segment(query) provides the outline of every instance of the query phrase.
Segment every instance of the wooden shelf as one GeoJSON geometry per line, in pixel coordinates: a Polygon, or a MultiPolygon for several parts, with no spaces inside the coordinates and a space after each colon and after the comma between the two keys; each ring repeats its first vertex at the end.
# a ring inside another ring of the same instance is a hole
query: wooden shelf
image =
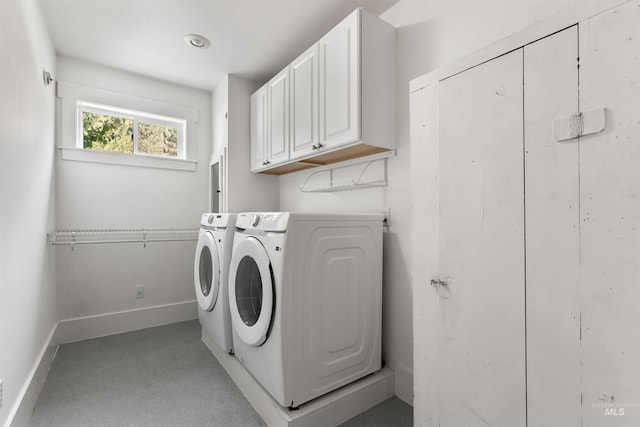
{"type": "Polygon", "coordinates": [[[384,148],[377,147],[364,144],[358,144],[347,147],[340,147],[322,154],[315,155],[311,158],[306,159],[294,160],[266,170],[258,171],[258,173],[277,175],[287,174],[315,167],[328,165],[380,153],[391,152],[395,153],[395,151],[384,148]]]}

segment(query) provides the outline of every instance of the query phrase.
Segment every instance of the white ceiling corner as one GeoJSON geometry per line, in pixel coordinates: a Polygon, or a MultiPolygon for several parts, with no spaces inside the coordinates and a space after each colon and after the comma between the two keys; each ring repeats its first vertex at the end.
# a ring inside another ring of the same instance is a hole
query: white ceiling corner
{"type": "Polygon", "coordinates": [[[57,53],[164,80],[206,90],[212,90],[221,77],[227,74],[234,74],[260,81],[265,80],[287,64],[358,6],[362,6],[378,16],[399,0],[40,0],[46,23],[57,53]],[[189,33],[201,34],[211,40],[211,47],[201,50],[188,46],[182,39],[189,33]]]}

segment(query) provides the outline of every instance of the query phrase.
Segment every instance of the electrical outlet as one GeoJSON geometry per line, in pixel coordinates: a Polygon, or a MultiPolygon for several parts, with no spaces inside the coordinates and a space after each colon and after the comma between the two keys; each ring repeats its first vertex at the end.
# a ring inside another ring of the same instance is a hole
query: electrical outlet
{"type": "Polygon", "coordinates": [[[136,289],[136,299],[139,299],[144,298],[144,286],[142,283],[141,285],[137,285],[135,289],[136,289]]]}
{"type": "Polygon", "coordinates": [[[3,403],[3,380],[0,380],[0,409],[2,409],[3,403]]]}

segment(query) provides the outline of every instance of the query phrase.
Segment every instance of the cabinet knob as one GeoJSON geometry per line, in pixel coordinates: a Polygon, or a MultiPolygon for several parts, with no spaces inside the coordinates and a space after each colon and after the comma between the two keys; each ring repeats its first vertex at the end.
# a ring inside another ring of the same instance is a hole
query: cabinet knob
{"type": "Polygon", "coordinates": [[[318,143],[317,147],[319,150],[322,146],[323,148],[323,144],[319,143],[318,143]]]}
{"type": "Polygon", "coordinates": [[[312,150],[317,150],[318,149],[318,145],[317,147],[314,143],[314,145],[312,145],[312,150]]]}

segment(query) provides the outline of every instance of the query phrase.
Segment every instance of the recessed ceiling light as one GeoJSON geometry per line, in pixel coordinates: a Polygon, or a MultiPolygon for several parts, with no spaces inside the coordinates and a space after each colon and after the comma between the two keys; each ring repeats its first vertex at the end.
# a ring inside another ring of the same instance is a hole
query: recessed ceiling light
{"type": "Polygon", "coordinates": [[[204,49],[208,48],[211,44],[209,40],[205,37],[201,35],[197,34],[187,34],[184,38],[185,43],[191,46],[198,48],[204,49]]]}

